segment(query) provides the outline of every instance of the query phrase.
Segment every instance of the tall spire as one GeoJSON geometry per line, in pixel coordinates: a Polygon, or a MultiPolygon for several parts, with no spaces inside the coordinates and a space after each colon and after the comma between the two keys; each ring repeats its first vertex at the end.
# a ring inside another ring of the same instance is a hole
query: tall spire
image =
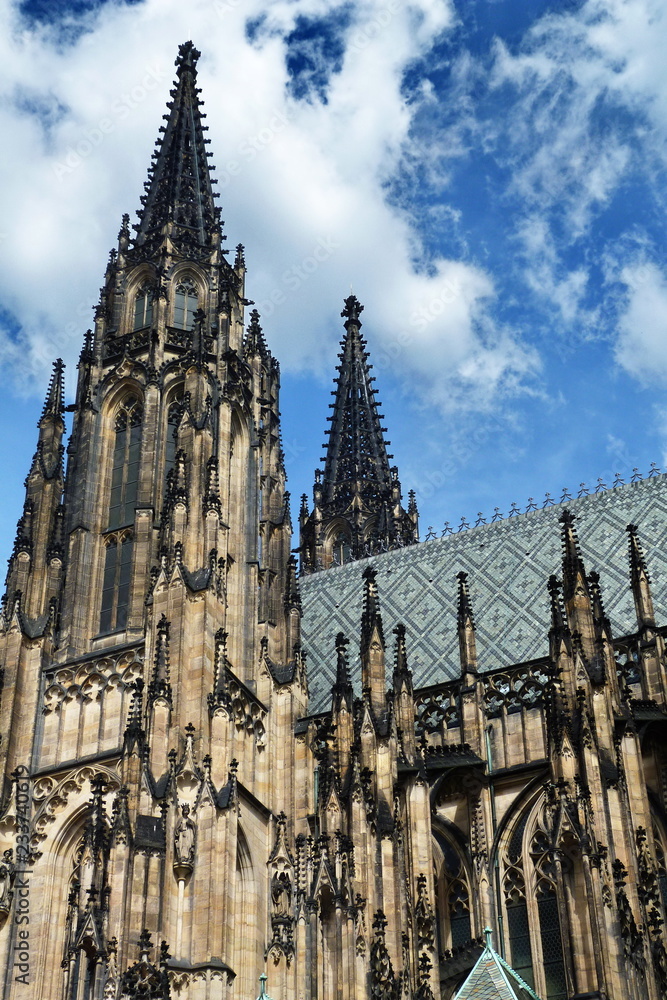
{"type": "Polygon", "coordinates": [[[214,204],[213,181],[210,177],[206,147],[209,141],[203,137],[207,127],[201,123],[206,116],[201,112],[196,66],[200,54],[190,40],[180,46],[176,63],[178,80],[171,94],[172,100],[168,105],[170,113],[164,116],[166,123],[159,131],[164,134],[157,142],[145,189],[147,193],[143,196],[135,245],[141,245],[152,235],[161,234],[166,224],[171,224],[172,230],[203,246],[209,246],[219,221],[219,211],[214,204]]]}
{"type": "Polygon", "coordinates": [[[341,343],[340,363],[337,367],[338,374],[323,479],[323,504],[334,504],[342,511],[352,506],[356,500],[374,506],[383,499],[390,499],[392,479],[386,445],[381,424],[382,415],[378,411],[365,341],[360,332],[361,324],[359,317],[364,308],[354,295],[350,295],[345,301],[341,315],[345,320],[346,333],[341,343]]]}
{"type": "Polygon", "coordinates": [[[331,415],[323,472],[316,470],[314,493],[314,511],[310,517],[302,511],[301,521],[302,531],[301,547],[303,569],[308,572],[418,541],[418,512],[412,496],[408,513],[401,506],[401,490],[397,468],[391,466],[382,421],[365,341],[361,334],[360,315],[364,307],[353,294],[344,299],[343,319],[346,332],[341,344],[331,415]],[[327,532],[328,525],[333,523],[332,532],[327,532]]]}

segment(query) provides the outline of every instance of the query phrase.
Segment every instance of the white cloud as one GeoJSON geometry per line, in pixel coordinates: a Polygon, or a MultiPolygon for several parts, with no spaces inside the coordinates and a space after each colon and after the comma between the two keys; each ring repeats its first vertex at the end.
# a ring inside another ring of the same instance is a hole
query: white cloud
{"type": "Polygon", "coordinates": [[[616,354],[617,361],[628,373],[647,383],[667,381],[667,275],[653,263],[637,263],[623,268],[620,277],[627,290],[627,305],[620,318],[616,354]]]}
{"type": "Polygon", "coordinates": [[[650,183],[660,165],[664,167],[667,132],[667,63],[664,57],[667,28],[667,9],[661,0],[589,0],[578,9],[548,14],[536,21],[513,53],[502,40],[496,40],[490,81],[492,89],[510,95],[507,111],[500,121],[486,124],[487,140],[512,171],[517,210],[516,232],[523,250],[526,280],[544,301],[551,300],[558,312],[564,330],[594,328],[602,313],[586,311],[584,300],[594,258],[571,269],[567,259],[573,248],[581,249],[595,224],[629,176],[641,176],[650,183]]]}
{"type": "Polygon", "coordinates": [[[405,215],[388,205],[383,185],[396,169],[414,115],[401,93],[402,72],[454,23],[449,0],[367,0],[355,4],[344,37],[343,65],[330,79],[326,101],[296,101],[289,96],[284,40],[299,16],[319,17],[348,9],[343,0],[302,0],[298,5],[282,0],[191,0],[150,0],[130,6],[107,5],[87,21],[89,30],[65,49],[50,30],[28,28],[19,18],[16,5],[3,0],[2,17],[7,27],[0,41],[3,142],[12,153],[0,167],[0,184],[6,195],[5,239],[0,246],[0,292],[4,305],[22,324],[17,347],[4,336],[3,361],[21,357],[23,375],[44,381],[46,365],[56,353],[75,359],[122,213],[136,209],[172,77],[177,44],[191,36],[202,52],[200,75],[230,246],[242,240],[247,245],[248,292],[262,310],[268,339],[279,360],[293,369],[328,370],[341,327],[338,312],[351,283],[366,306],[365,320],[373,335],[373,350],[405,376],[419,382],[425,398],[438,405],[487,406],[517,389],[538,364],[535,355],[491,320],[494,284],[480,266],[437,259],[429,276],[415,272],[413,262],[420,238],[405,215]],[[252,43],[245,37],[246,20],[266,13],[268,23],[252,43]]]}

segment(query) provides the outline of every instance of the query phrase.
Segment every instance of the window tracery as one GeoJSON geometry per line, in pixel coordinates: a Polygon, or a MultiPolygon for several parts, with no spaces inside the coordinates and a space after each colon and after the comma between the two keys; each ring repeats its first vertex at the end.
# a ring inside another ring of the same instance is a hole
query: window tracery
{"type": "Polygon", "coordinates": [[[143,411],[141,401],[131,395],[121,405],[116,414],[111,485],[106,533],[104,537],[105,553],[99,631],[105,633],[126,627],[129,607],[133,545],[133,525],[138,491],[143,411]]]}
{"type": "Polygon", "coordinates": [[[139,288],[136,294],[134,304],[134,313],[132,330],[136,331],[151,325],[153,317],[153,290],[150,285],[146,283],[139,288]]]}
{"type": "Polygon", "coordinates": [[[198,307],[198,294],[197,289],[194,283],[191,279],[185,279],[176,286],[174,303],[173,322],[174,327],[179,329],[188,330],[192,329],[194,322],[194,315],[198,307]]]}
{"type": "Polygon", "coordinates": [[[565,1000],[568,996],[559,908],[559,875],[552,846],[547,835],[539,825],[528,822],[530,814],[527,810],[516,824],[506,847],[503,880],[503,895],[506,917],[510,961],[513,968],[527,984],[547,1000],[565,1000]]]}
{"type": "Polygon", "coordinates": [[[465,868],[460,854],[445,837],[437,837],[442,854],[442,859],[439,869],[439,877],[436,877],[438,918],[437,923],[439,952],[457,949],[470,942],[472,936],[471,913],[471,900],[465,868]]]}

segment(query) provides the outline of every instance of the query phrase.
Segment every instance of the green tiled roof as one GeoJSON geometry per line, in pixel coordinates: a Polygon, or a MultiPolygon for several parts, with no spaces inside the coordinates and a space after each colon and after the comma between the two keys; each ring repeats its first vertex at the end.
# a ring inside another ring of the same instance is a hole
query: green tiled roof
{"type": "Polygon", "coordinates": [[[494,950],[490,943],[491,931],[486,929],[487,944],[473,969],[463,985],[455,995],[455,1000],[540,1000],[535,993],[494,950]]]}
{"type": "MultiPolygon", "coordinates": [[[[456,625],[457,572],[467,571],[476,624],[479,665],[482,672],[547,656],[550,619],[547,579],[561,572],[561,534],[558,519],[565,506],[576,514],[576,526],[587,571],[598,570],[606,612],[616,636],[636,632],[634,605],[629,584],[627,523],[636,523],[651,579],[658,625],[667,623],[667,475],[661,475],[492,523],[301,578],[303,610],[303,646],[308,652],[311,711],[328,709],[336,662],[333,638],[341,631],[352,640],[351,654],[359,634],[362,605],[362,572],[369,563],[375,567],[386,636],[399,621],[406,626],[408,657],[418,687],[455,678],[460,674],[456,625]]],[[[359,667],[356,663],[357,686],[359,694],[359,667]]],[[[355,664],[351,655],[353,678],[355,664]]]]}

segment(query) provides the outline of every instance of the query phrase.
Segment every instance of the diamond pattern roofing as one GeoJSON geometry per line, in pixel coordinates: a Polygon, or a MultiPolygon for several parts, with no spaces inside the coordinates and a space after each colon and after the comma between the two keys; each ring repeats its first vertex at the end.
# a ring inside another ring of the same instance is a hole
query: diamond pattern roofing
{"type": "MultiPolygon", "coordinates": [[[[550,621],[548,576],[561,573],[561,533],[558,518],[565,508],[573,511],[586,571],[598,570],[606,612],[616,637],[637,631],[629,580],[627,524],[636,523],[651,580],[657,623],[667,623],[667,474],[661,475],[556,505],[307,576],[301,579],[303,610],[303,646],[308,653],[311,712],[328,709],[330,690],[335,678],[335,634],[343,631],[352,641],[352,650],[359,634],[362,606],[362,571],[371,563],[375,568],[386,635],[399,621],[406,626],[408,659],[417,687],[457,678],[460,672],[456,623],[457,572],[467,571],[477,631],[479,670],[486,671],[547,656],[550,621]]],[[[350,655],[357,691],[360,666],[350,655]]]]}

